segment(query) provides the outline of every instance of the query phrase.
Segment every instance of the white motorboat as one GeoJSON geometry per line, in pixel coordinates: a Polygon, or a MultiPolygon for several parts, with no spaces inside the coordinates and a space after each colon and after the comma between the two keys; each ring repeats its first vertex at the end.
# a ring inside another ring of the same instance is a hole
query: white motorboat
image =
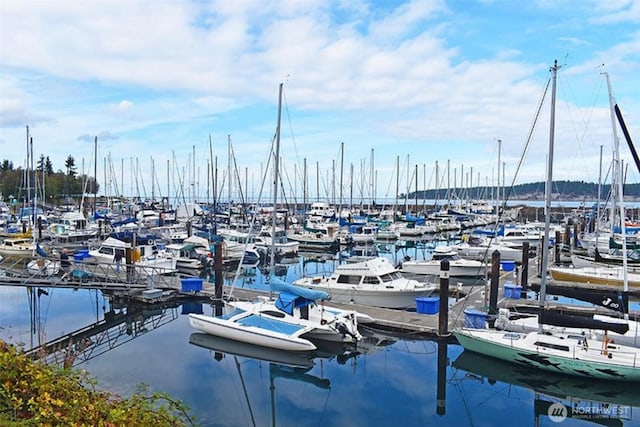
{"type": "Polygon", "coordinates": [[[316,349],[316,345],[308,339],[319,339],[327,341],[348,342],[355,342],[363,338],[358,331],[358,318],[366,318],[355,311],[327,307],[321,302],[329,297],[325,292],[311,290],[293,286],[272,276],[270,283],[272,290],[279,291],[277,298],[262,297],[255,301],[233,301],[227,302],[226,308],[230,310],[227,314],[217,317],[191,313],[189,319],[191,326],[200,331],[213,335],[261,346],[292,351],[307,351],[316,349]]]}
{"type": "Polygon", "coordinates": [[[160,274],[170,274],[177,271],[176,267],[177,259],[170,251],[159,249],[153,237],[136,236],[136,242],[135,247],[130,243],[115,237],[110,236],[101,243],[98,249],[88,251],[89,257],[85,260],[86,262],[95,263],[105,266],[117,266],[116,270],[120,270],[116,262],[116,253],[120,253],[122,259],[126,259],[129,252],[127,264],[136,266],[140,272],[148,276],[160,274]]]}
{"type": "Polygon", "coordinates": [[[6,238],[0,242],[0,255],[7,259],[11,258],[15,259],[22,258],[30,258],[35,252],[36,246],[32,238],[19,238],[9,237],[11,238],[6,238]]]}
{"type": "Polygon", "coordinates": [[[329,277],[324,276],[304,277],[293,282],[297,286],[328,292],[333,301],[389,308],[406,308],[415,307],[415,298],[429,296],[438,288],[435,284],[422,283],[417,280],[404,278],[400,272],[388,259],[381,257],[375,257],[364,261],[339,265],[329,277]]]}
{"type": "Polygon", "coordinates": [[[432,257],[428,260],[407,260],[402,263],[402,272],[407,274],[436,276],[440,275],[441,267],[441,262],[445,259],[449,261],[449,276],[455,278],[480,278],[484,276],[487,265],[485,262],[462,258],[455,250],[448,246],[439,246],[434,249],[432,257]]]}
{"type": "Polygon", "coordinates": [[[275,250],[276,254],[280,256],[293,256],[297,255],[300,246],[298,242],[289,240],[287,236],[287,230],[278,228],[279,229],[273,230],[267,227],[264,227],[258,234],[256,237],[255,244],[256,248],[266,251],[275,250]]]}
{"type": "Polygon", "coordinates": [[[509,246],[492,243],[488,241],[483,241],[477,244],[471,244],[467,242],[463,242],[458,244],[450,245],[449,248],[457,252],[459,256],[465,259],[475,260],[485,262],[490,262],[495,251],[499,252],[501,261],[513,261],[518,263],[522,263],[522,258],[523,250],[509,246]]]}

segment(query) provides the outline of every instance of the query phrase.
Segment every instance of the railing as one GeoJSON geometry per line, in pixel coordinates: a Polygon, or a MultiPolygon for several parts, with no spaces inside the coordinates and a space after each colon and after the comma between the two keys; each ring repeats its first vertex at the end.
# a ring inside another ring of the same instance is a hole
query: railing
{"type": "Polygon", "coordinates": [[[45,271],[30,271],[27,266],[31,260],[40,259],[37,257],[25,257],[12,259],[3,259],[0,263],[0,271],[5,274],[0,274],[0,282],[8,285],[76,287],[101,288],[153,288],[180,289],[180,278],[175,275],[175,270],[150,266],[143,266],[135,264],[124,264],[120,265],[108,263],[72,262],[70,273],[65,276],[63,272],[53,275],[47,275],[45,271]]]}

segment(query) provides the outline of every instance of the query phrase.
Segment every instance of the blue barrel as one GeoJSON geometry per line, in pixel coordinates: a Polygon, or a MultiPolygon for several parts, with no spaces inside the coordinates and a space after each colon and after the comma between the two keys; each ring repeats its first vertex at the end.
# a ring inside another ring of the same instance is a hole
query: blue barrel
{"type": "Polygon", "coordinates": [[[465,321],[464,325],[466,328],[477,329],[485,329],[487,313],[478,310],[474,308],[468,308],[464,310],[465,317],[465,321]]]}

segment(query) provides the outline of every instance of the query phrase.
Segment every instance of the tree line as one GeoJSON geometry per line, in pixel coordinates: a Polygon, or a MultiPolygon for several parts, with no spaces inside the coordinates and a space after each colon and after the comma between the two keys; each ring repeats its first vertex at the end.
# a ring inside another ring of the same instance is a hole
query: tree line
{"type": "MultiPolygon", "coordinates": [[[[561,180],[552,182],[552,193],[554,199],[566,200],[607,198],[611,191],[611,184],[603,184],[598,191],[598,184],[584,181],[572,181],[561,180]]],[[[497,199],[497,188],[484,186],[465,189],[418,190],[407,194],[407,199],[436,199],[440,200],[452,198],[486,200],[497,199]]],[[[545,181],[521,184],[506,188],[500,188],[500,198],[514,200],[534,198],[543,198],[545,191],[545,181]]],[[[624,195],[628,197],[640,197],[640,183],[625,184],[623,190],[624,195]]],[[[402,194],[401,198],[406,197],[402,194]]]]}
{"type": "Polygon", "coordinates": [[[48,156],[41,155],[32,171],[21,167],[15,167],[12,161],[4,159],[0,162],[0,193],[4,201],[24,203],[30,194],[32,196],[37,193],[40,197],[44,196],[48,200],[45,202],[59,204],[69,198],[78,198],[85,194],[98,194],[99,186],[95,178],[82,174],[78,174],[74,157],[70,155],[66,158],[63,169],[54,170],[53,164],[48,156]]]}

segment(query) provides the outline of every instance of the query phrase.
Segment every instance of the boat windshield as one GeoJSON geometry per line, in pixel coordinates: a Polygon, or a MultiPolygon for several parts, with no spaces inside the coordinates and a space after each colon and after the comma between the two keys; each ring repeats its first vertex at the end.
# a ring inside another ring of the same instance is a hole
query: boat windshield
{"type": "Polygon", "coordinates": [[[402,275],[399,271],[395,271],[393,272],[387,273],[380,276],[379,276],[383,283],[395,281],[394,280],[402,279],[402,275]]]}
{"type": "Polygon", "coordinates": [[[461,259],[457,252],[448,252],[446,253],[434,253],[432,257],[433,260],[438,260],[438,261],[447,259],[448,260],[457,260],[461,259]]]}

